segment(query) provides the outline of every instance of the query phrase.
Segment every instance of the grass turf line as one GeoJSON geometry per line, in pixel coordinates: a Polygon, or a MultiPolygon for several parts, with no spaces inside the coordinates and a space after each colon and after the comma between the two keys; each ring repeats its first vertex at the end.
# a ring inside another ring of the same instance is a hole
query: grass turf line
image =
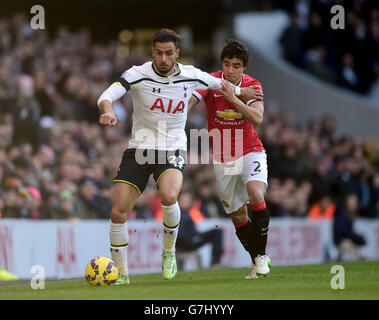
{"type": "Polygon", "coordinates": [[[128,286],[92,287],[88,285],[84,278],[60,280],[45,280],[45,290],[33,290],[30,285],[30,281],[22,281],[0,282],[0,300],[15,300],[20,299],[47,300],[52,299],[56,300],[119,299],[146,300],[199,300],[203,299],[218,300],[312,300],[329,300],[360,299],[366,300],[379,299],[379,261],[369,261],[365,262],[334,263],[315,265],[272,267],[269,276],[245,281],[244,277],[248,274],[248,268],[222,269],[214,269],[186,272],[179,272],[173,280],[164,280],[160,273],[137,275],[130,275],[131,284],[128,286]],[[331,267],[336,264],[342,265],[345,270],[345,289],[335,290],[331,289],[331,278],[336,275],[331,273],[331,267]]]}

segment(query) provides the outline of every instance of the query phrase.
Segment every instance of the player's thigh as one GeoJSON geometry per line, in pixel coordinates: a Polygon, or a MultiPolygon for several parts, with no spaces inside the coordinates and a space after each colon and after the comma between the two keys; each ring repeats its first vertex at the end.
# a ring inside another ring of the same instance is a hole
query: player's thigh
{"type": "Polygon", "coordinates": [[[249,198],[250,203],[253,204],[258,204],[264,201],[265,190],[266,186],[264,182],[252,180],[247,183],[247,190],[249,198]]]}
{"type": "Polygon", "coordinates": [[[213,164],[214,168],[217,186],[219,193],[221,202],[223,206],[226,213],[230,214],[237,211],[249,201],[247,192],[246,187],[241,178],[240,174],[236,174],[229,171],[229,166],[223,163],[213,164]],[[224,169],[227,168],[227,170],[224,169]]]}
{"type": "Polygon", "coordinates": [[[128,219],[129,215],[133,208],[140,194],[138,190],[132,185],[128,183],[124,182],[115,182],[113,190],[113,204],[111,214],[111,221],[114,223],[124,223],[128,219]]]}
{"type": "Polygon", "coordinates": [[[179,150],[167,151],[160,151],[158,152],[160,160],[163,160],[165,163],[160,162],[156,165],[153,173],[157,188],[161,201],[163,205],[170,205],[174,204],[177,200],[180,191],[182,187],[183,179],[183,172],[186,160],[186,150],[179,150]]]}
{"type": "Polygon", "coordinates": [[[127,183],[136,188],[140,195],[143,192],[148,182],[150,176],[153,170],[154,166],[147,163],[141,164],[137,159],[138,155],[136,149],[128,149],[124,152],[123,157],[116,176],[113,181],[114,183],[119,182],[127,183]]]}
{"type": "Polygon", "coordinates": [[[156,180],[157,189],[162,203],[164,205],[170,205],[174,204],[177,200],[180,191],[182,187],[183,179],[183,175],[181,171],[173,168],[168,168],[161,173],[156,180]]]}
{"type": "Polygon", "coordinates": [[[244,156],[244,160],[243,171],[241,175],[243,180],[246,185],[247,191],[249,197],[249,201],[254,204],[264,201],[264,196],[268,183],[267,157],[265,152],[252,152],[244,156]]]}

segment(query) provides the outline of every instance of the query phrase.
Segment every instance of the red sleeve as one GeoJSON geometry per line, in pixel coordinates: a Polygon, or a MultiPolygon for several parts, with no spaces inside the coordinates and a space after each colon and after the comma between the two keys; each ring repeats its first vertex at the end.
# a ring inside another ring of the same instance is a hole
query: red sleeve
{"type": "Polygon", "coordinates": [[[249,85],[249,87],[252,87],[253,89],[257,89],[263,92],[263,89],[261,83],[257,80],[254,79],[249,85]]]}
{"type": "Polygon", "coordinates": [[[193,94],[198,100],[202,100],[202,99],[206,100],[208,98],[209,94],[209,90],[197,90],[193,92],[193,94]]]}
{"type": "MultiPolygon", "coordinates": [[[[254,89],[254,90],[258,90],[262,91],[263,94],[263,89],[260,82],[259,81],[255,79],[250,79],[252,80],[248,82],[248,87],[250,87],[254,89]]],[[[257,100],[254,99],[252,100],[250,100],[246,102],[246,105],[249,105],[255,101],[257,100]]]]}

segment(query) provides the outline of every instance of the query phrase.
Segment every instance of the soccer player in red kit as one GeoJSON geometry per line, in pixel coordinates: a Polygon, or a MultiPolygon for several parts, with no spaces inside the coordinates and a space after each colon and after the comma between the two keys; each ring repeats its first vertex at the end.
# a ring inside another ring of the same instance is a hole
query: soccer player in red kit
{"type": "MultiPolygon", "coordinates": [[[[236,235],[253,260],[247,279],[257,278],[257,274],[268,275],[270,262],[266,254],[266,249],[269,220],[269,215],[264,198],[267,185],[267,160],[265,150],[254,128],[262,123],[263,119],[264,107],[262,99],[253,99],[245,101],[236,97],[231,84],[225,81],[223,88],[224,92],[209,89],[204,91],[195,91],[190,99],[189,108],[191,108],[201,100],[205,102],[208,124],[208,128],[213,154],[213,161],[216,178],[221,200],[226,213],[230,214],[233,223],[236,229],[236,235]],[[249,203],[252,213],[251,221],[248,215],[247,205],[249,203]],[[214,139],[218,134],[221,139],[214,139]]],[[[226,42],[221,54],[222,70],[212,74],[215,77],[224,79],[241,88],[246,87],[252,87],[255,91],[259,91],[263,94],[262,87],[259,81],[243,73],[247,66],[250,55],[246,45],[239,40],[231,39],[226,42]]]]}

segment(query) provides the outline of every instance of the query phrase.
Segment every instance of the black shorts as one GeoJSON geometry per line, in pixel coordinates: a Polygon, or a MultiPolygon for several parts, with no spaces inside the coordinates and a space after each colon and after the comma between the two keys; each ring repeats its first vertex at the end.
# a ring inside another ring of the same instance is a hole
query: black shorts
{"type": "Polygon", "coordinates": [[[186,159],[186,151],[182,150],[170,151],[133,149],[125,149],[117,175],[112,182],[125,182],[135,187],[140,194],[143,192],[147,184],[151,174],[152,174],[157,185],[157,183],[162,174],[168,170],[177,170],[183,173],[183,171],[186,159]]]}

